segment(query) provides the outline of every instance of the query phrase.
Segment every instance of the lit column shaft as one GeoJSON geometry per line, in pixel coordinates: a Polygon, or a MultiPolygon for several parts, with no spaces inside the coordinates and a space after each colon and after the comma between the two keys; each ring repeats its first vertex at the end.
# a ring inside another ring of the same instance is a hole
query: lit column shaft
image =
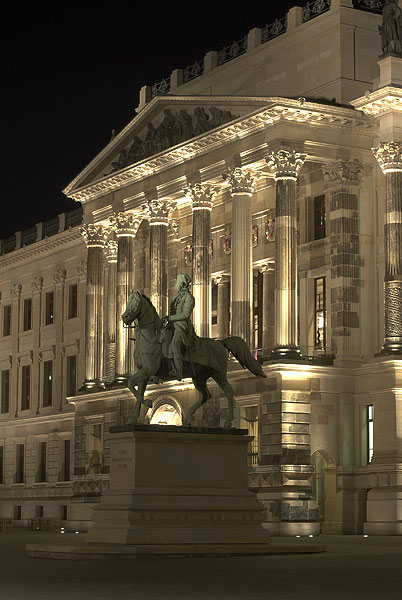
{"type": "Polygon", "coordinates": [[[151,284],[151,300],[159,316],[162,318],[168,314],[168,303],[167,292],[168,288],[167,275],[167,230],[171,213],[174,207],[173,203],[167,200],[152,199],[142,206],[148,215],[150,230],[150,252],[151,274],[150,282],[151,284]]]}
{"type": "Polygon", "coordinates": [[[383,354],[402,354],[402,142],[386,142],[380,144],[378,148],[374,148],[373,151],[385,177],[385,203],[384,226],[384,247],[385,267],[384,290],[384,337],[383,354]]]}
{"type": "Polygon", "coordinates": [[[87,258],[86,312],[85,376],[84,385],[87,389],[93,388],[98,380],[102,377],[103,365],[103,327],[104,317],[103,313],[104,299],[104,279],[103,250],[109,231],[100,225],[89,224],[85,226],[81,227],[80,231],[86,243],[88,249],[87,258]]]}
{"type": "Polygon", "coordinates": [[[211,214],[213,197],[214,191],[208,186],[196,183],[185,189],[186,195],[191,198],[193,215],[192,246],[193,285],[192,290],[195,300],[194,318],[193,320],[196,333],[202,337],[209,337],[210,329],[210,296],[211,292],[210,277],[210,264],[211,214]]]}
{"type": "Polygon", "coordinates": [[[280,150],[269,155],[266,160],[269,167],[276,180],[276,217],[275,274],[275,344],[272,358],[300,358],[297,337],[297,229],[296,206],[296,185],[297,177],[307,156],[303,154],[298,154],[293,151],[280,150]]]}
{"type": "Polygon", "coordinates": [[[251,173],[241,168],[237,167],[228,171],[224,176],[230,183],[232,199],[232,237],[231,270],[231,335],[243,338],[250,346],[252,342],[251,335],[252,309],[252,280],[253,276],[252,263],[252,251],[251,228],[252,223],[251,208],[251,200],[254,190],[254,180],[251,173]]]}
{"type": "Polygon", "coordinates": [[[116,339],[115,372],[117,382],[124,382],[134,369],[133,356],[133,349],[129,349],[129,330],[123,327],[121,316],[125,311],[130,290],[134,288],[134,239],[140,225],[140,221],[134,214],[121,212],[111,218],[117,240],[116,294],[116,311],[115,315],[116,321],[115,331],[116,339]]]}
{"type": "Polygon", "coordinates": [[[106,243],[105,251],[105,255],[107,262],[107,291],[106,308],[107,312],[106,319],[106,327],[105,338],[106,344],[104,360],[104,373],[106,377],[113,378],[115,373],[116,339],[116,286],[117,264],[118,243],[115,241],[110,241],[106,243]]]}

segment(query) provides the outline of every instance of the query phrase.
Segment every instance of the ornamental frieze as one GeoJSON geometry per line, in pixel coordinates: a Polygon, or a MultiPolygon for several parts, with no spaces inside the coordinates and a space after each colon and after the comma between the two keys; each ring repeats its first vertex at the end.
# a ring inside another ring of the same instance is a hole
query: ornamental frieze
{"type": "Polygon", "coordinates": [[[164,151],[171,147],[216,128],[238,118],[229,111],[213,107],[206,109],[202,107],[197,107],[191,113],[186,109],[181,109],[177,112],[167,108],[164,111],[164,116],[160,124],[156,126],[151,122],[147,122],[147,131],[142,137],[135,136],[130,146],[121,151],[117,160],[112,163],[112,172],[118,171],[130,165],[164,151]]]}

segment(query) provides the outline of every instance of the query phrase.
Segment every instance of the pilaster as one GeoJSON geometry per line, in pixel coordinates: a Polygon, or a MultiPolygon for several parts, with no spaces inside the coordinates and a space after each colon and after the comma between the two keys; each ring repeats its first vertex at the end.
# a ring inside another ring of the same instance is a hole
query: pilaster
{"type": "Polygon", "coordinates": [[[16,358],[13,361],[12,357],[18,357],[19,349],[19,338],[21,322],[21,299],[22,285],[18,283],[12,285],[10,290],[11,300],[11,324],[12,346],[12,353],[10,357],[10,366],[11,370],[10,385],[10,415],[14,412],[14,416],[18,418],[20,391],[20,377],[19,360],[16,358]]]}
{"type": "Polygon", "coordinates": [[[218,287],[217,302],[217,321],[218,339],[224,339],[229,337],[230,331],[230,277],[227,275],[220,275],[215,277],[214,281],[218,287]]]}
{"type": "Polygon", "coordinates": [[[39,382],[40,378],[39,371],[39,365],[38,354],[40,346],[40,328],[41,324],[42,302],[43,277],[35,277],[31,283],[32,299],[33,304],[32,309],[33,340],[32,355],[33,360],[31,377],[32,381],[32,409],[39,413],[40,400],[39,395],[39,382]]]}
{"type": "Polygon", "coordinates": [[[272,358],[287,358],[294,359],[301,358],[297,337],[297,225],[296,202],[296,186],[297,178],[306,159],[306,155],[286,150],[280,150],[271,154],[266,157],[267,164],[276,182],[276,214],[275,229],[276,233],[275,254],[275,343],[272,358]]]}
{"type": "Polygon", "coordinates": [[[259,270],[263,275],[263,314],[262,325],[263,329],[262,334],[262,346],[263,356],[268,356],[274,345],[274,322],[274,305],[275,283],[275,264],[272,262],[267,262],[260,266],[259,270]]]}
{"type": "Polygon", "coordinates": [[[55,330],[55,355],[53,361],[53,382],[52,397],[53,405],[61,408],[63,403],[63,387],[56,382],[63,382],[63,358],[62,354],[63,332],[64,307],[65,295],[65,291],[66,269],[59,269],[53,276],[55,291],[54,303],[56,308],[54,316],[55,330]]]}
{"type": "Polygon", "coordinates": [[[335,364],[349,366],[351,362],[360,363],[362,354],[360,336],[361,317],[360,312],[361,292],[360,288],[362,278],[361,274],[362,260],[360,252],[360,225],[359,221],[360,199],[360,185],[363,166],[359,161],[336,160],[323,166],[324,188],[326,193],[327,213],[331,250],[331,337],[333,349],[337,352],[335,364]]]}

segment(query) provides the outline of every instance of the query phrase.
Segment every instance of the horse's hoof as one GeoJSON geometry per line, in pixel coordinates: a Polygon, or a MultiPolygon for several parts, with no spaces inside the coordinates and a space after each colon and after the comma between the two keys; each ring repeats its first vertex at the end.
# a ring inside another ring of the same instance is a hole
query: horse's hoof
{"type": "Polygon", "coordinates": [[[190,427],[194,420],[194,417],[188,418],[190,417],[187,417],[184,423],[184,426],[190,427]]]}

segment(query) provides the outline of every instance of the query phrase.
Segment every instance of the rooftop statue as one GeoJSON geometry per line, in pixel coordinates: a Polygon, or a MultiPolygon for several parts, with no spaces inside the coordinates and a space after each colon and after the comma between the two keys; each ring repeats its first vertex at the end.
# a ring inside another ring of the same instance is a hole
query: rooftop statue
{"type": "Polygon", "coordinates": [[[209,378],[213,379],[224,392],[228,401],[229,412],[224,427],[230,428],[234,418],[234,393],[227,379],[227,351],[231,352],[242,366],[257,376],[266,377],[260,365],[253,357],[245,341],[239,337],[232,336],[222,340],[198,337],[195,333],[190,319],[194,306],[194,298],[189,289],[191,281],[190,276],[181,274],[177,276],[176,286],[178,293],[170,305],[170,314],[162,320],[158,315],[150,300],[139,290],[130,292],[126,309],[122,316],[123,323],[127,328],[135,321],[136,341],[134,356],[137,372],[128,378],[128,386],[137,400],[134,411],[127,423],[136,423],[143,403],[152,409],[152,400],[143,398],[149,381],[191,378],[195,387],[200,392],[200,398],[189,410],[184,424],[189,425],[193,422],[195,413],[211,396],[206,384],[209,378]]]}
{"type": "Polygon", "coordinates": [[[383,54],[402,54],[402,13],[397,0],[385,0],[385,4],[383,8],[383,23],[379,27],[382,40],[382,48],[383,54]]]}

